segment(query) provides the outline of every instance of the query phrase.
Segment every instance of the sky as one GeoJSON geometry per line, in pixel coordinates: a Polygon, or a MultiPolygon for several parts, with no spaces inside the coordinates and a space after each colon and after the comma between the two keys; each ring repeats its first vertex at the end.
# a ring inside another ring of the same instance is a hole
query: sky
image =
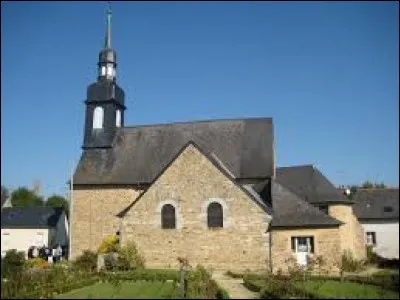
{"type": "MultiPolygon", "coordinates": [[[[272,117],[274,125],[275,154],[277,166],[313,164],[336,185],[358,184],[368,180],[399,186],[399,2],[393,2],[166,2],[145,2],[112,2],[112,46],[117,51],[118,69],[118,84],[126,91],[125,125],[135,125],[229,118],[272,117]]],[[[1,1],[1,184],[12,189],[22,186],[32,187],[34,181],[41,181],[44,195],[65,194],[72,169],[79,161],[83,139],[86,87],[96,80],[98,53],[103,48],[107,2],[13,2],[1,1]]]]}

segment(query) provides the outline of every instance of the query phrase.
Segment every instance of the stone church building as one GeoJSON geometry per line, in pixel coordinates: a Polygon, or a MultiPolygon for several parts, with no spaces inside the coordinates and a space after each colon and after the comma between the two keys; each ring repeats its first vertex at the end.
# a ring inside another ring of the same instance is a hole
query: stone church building
{"type": "Polygon", "coordinates": [[[352,210],[353,203],[340,193],[322,173],[311,165],[276,168],[275,163],[273,118],[214,120],[140,126],[125,126],[124,120],[125,104],[125,93],[116,81],[117,58],[115,50],[111,46],[111,12],[108,16],[105,44],[99,55],[97,82],[88,86],[87,93],[84,131],[83,152],[73,178],[73,195],[71,237],[71,254],[74,259],[86,249],[96,251],[103,238],[119,231],[122,244],[129,240],[133,240],[145,258],[147,267],[178,267],[178,257],[187,257],[191,265],[201,264],[215,269],[240,270],[287,269],[289,258],[302,265],[307,264],[307,256],[323,256],[327,266],[334,266],[345,249],[350,250],[357,259],[366,258],[363,231],[352,210]]]}

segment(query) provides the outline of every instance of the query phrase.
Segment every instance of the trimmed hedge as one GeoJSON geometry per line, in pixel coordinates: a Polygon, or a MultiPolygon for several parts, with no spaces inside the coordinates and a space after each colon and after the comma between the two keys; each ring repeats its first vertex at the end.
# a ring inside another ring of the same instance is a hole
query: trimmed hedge
{"type": "Polygon", "coordinates": [[[137,270],[129,271],[107,272],[100,273],[102,279],[107,281],[111,279],[137,281],[137,280],[154,281],[163,281],[172,280],[177,283],[179,276],[179,272],[176,270],[170,269],[172,270],[164,269],[166,270],[160,269],[139,269],[137,270]]]}
{"type": "MultiPolygon", "coordinates": [[[[362,284],[368,284],[378,286],[387,289],[395,291],[399,291],[399,273],[388,273],[384,274],[377,274],[368,276],[346,275],[343,280],[362,284]]],[[[226,274],[234,278],[245,278],[255,280],[263,280],[270,277],[265,274],[245,274],[228,271],[226,274]]],[[[311,280],[328,280],[341,281],[340,277],[336,276],[329,276],[311,275],[307,277],[311,280]]],[[[284,280],[289,278],[289,275],[279,275],[281,276],[274,275],[274,277],[284,280]]]]}

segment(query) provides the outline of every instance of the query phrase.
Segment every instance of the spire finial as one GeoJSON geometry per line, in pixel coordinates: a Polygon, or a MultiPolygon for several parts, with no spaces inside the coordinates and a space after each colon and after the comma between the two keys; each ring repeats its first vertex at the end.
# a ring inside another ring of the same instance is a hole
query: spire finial
{"type": "Polygon", "coordinates": [[[111,8],[111,1],[107,1],[108,5],[107,16],[107,25],[105,41],[105,48],[111,48],[111,17],[112,13],[111,8]]]}

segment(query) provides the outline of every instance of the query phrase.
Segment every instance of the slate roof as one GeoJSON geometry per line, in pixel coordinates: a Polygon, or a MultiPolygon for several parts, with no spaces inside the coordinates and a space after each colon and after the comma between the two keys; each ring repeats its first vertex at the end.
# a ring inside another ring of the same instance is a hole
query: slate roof
{"type": "Polygon", "coordinates": [[[303,165],[301,166],[281,167],[276,169],[276,182],[280,184],[303,199],[313,204],[322,203],[345,203],[352,204],[353,202],[337,190],[335,186],[317,169],[311,165],[303,165]]]}
{"type": "Polygon", "coordinates": [[[328,215],[290,191],[277,182],[272,179],[271,186],[273,217],[272,224],[273,227],[319,227],[338,226],[344,223],[328,215]]]}
{"type": "Polygon", "coordinates": [[[362,220],[371,219],[383,219],[381,220],[399,219],[399,188],[388,188],[386,189],[360,189],[355,193],[354,198],[354,203],[353,208],[354,212],[358,219],[362,220]],[[393,209],[390,211],[389,206],[393,209]]]}
{"type": "Polygon", "coordinates": [[[83,153],[74,176],[74,184],[149,184],[157,176],[182,148],[187,142],[192,141],[216,155],[235,178],[266,178],[272,176],[274,163],[273,146],[273,126],[271,118],[254,118],[250,119],[215,120],[192,122],[119,128],[111,149],[86,149],[83,153]]]}
{"type": "Polygon", "coordinates": [[[62,209],[56,209],[49,207],[10,207],[8,208],[4,208],[1,212],[1,228],[30,228],[34,229],[55,227],[59,219],[63,215],[65,215],[62,209]]]}
{"type": "MultiPolygon", "coordinates": [[[[179,150],[171,160],[157,176],[153,179],[152,184],[158,179],[179,156],[189,145],[193,145],[197,149],[221,172],[235,184],[239,188],[245,193],[268,214],[271,215],[272,213],[271,207],[266,204],[260,196],[254,189],[247,185],[246,186],[238,184],[234,179],[231,172],[213,152],[207,151],[205,147],[200,146],[193,141],[189,141],[179,150]]],[[[143,192],[125,208],[121,212],[117,213],[116,217],[122,217],[141,199],[148,189],[143,192]]]]}

